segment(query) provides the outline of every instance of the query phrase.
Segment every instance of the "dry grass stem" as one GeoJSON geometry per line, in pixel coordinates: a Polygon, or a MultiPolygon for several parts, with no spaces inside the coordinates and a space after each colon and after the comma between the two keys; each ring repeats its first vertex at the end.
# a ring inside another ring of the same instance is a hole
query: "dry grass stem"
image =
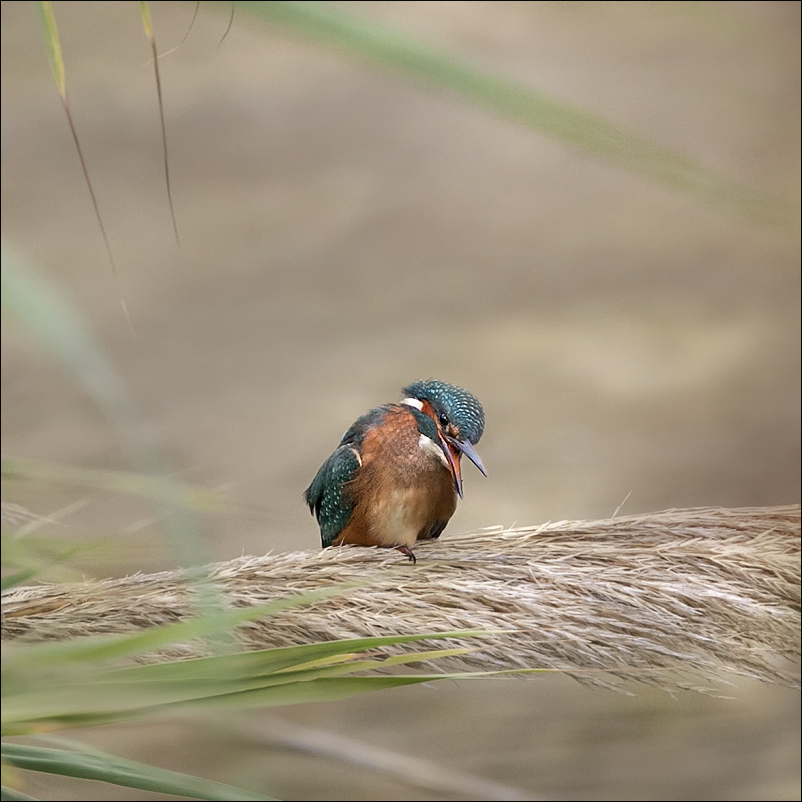
{"type": "Polygon", "coordinates": [[[232,727],[227,733],[248,747],[266,747],[275,748],[277,744],[288,749],[365,768],[395,777],[410,785],[448,798],[490,800],[501,802],[536,802],[542,798],[521,789],[467,772],[456,770],[435,761],[380,747],[373,743],[348,737],[339,730],[335,732],[307,726],[275,717],[262,714],[257,721],[232,727]]]}
{"type": "MultiPolygon", "coordinates": [[[[705,685],[711,690],[728,672],[799,688],[800,624],[800,506],[736,509],[696,508],[586,522],[568,521],[508,530],[501,528],[450,536],[417,547],[418,564],[414,566],[396,551],[349,547],[242,558],[209,566],[209,574],[230,606],[255,605],[344,583],[360,583],[338,596],[286,610],[242,626],[238,635],[244,648],[250,650],[350,637],[441,632],[464,629],[504,630],[480,639],[428,642],[428,649],[460,644],[474,651],[438,664],[439,668],[478,670],[545,668],[563,670],[584,680],[610,685],[633,679],[672,689],[705,685]]],[[[3,638],[29,641],[73,638],[91,634],[133,632],[192,615],[197,591],[187,571],[166,572],[74,584],[17,588],[3,597],[3,638]]],[[[159,659],[189,658],[203,653],[203,644],[187,643],[155,656],[159,659]]]]}

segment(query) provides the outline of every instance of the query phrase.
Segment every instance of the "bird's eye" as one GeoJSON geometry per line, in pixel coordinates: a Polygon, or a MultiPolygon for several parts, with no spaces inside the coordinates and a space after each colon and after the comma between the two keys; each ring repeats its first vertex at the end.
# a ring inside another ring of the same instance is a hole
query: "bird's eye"
{"type": "Polygon", "coordinates": [[[439,420],[440,424],[444,427],[447,427],[449,424],[449,420],[446,414],[442,413],[439,416],[439,420]]]}

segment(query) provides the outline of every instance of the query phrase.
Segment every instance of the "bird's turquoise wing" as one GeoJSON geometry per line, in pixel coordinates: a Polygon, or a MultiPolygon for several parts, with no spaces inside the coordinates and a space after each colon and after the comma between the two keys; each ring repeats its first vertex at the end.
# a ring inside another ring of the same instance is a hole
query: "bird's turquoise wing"
{"type": "Polygon", "coordinates": [[[320,526],[322,547],[330,546],[348,522],[353,511],[353,505],[348,487],[360,466],[360,459],[352,447],[342,445],[324,462],[310,485],[304,493],[304,497],[311,511],[316,517],[320,526]]]}

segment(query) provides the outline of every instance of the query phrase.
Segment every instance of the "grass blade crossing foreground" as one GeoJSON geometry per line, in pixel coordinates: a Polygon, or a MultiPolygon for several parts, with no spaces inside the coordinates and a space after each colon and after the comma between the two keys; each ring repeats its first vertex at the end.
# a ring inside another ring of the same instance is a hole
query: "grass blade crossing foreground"
{"type": "Polygon", "coordinates": [[[171,794],[206,800],[268,800],[272,798],[223,784],[101,753],[84,753],[58,749],[3,743],[2,748],[2,760],[17,768],[108,783],[158,793],[171,794]]]}
{"type": "Polygon", "coordinates": [[[642,175],[687,194],[714,208],[789,232],[797,226],[798,210],[790,200],[773,196],[738,183],[703,165],[691,157],[641,138],[577,106],[474,65],[396,31],[348,13],[329,2],[240,2],[239,6],[266,21],[283,26],[309,40],[327,47],[348,58],[390,70],[406,78],[471,102],[479,107],[581,150],[594,158],[642,175]]]}

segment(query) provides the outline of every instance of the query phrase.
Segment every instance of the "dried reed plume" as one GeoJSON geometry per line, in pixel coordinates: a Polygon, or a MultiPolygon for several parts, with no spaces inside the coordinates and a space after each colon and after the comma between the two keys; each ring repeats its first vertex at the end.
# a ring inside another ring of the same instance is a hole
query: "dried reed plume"
{"type": "MultiPolygon", "coordinates": [[[[480,639],[467,638],[454,644],[475,649],[463,657],[451,659],[447,667],[472,670],[547,668],[564,670],[581,679],[608,685],[634,679],[669,689],[697,686],[701,677],[708,685],[728,672],[797,688],[800,647],[800,506],[675,510],[589,522],[561,522],[532,527],[445,536],[438,541],[418,545],[418,565],[409,564],[397,551],[351,547],[242,558],[208,567],[227,605],[254,605],[343,583],[360,583],[340,595],[289,609],[245,625],[238,631],[244,649],[258,649],[350,637],[441,632],[463,629],[506,630],[480,639]]],[[[35,640],[71,638],[90,634],[132,632],[189,616],[194,608],[196,589],[187,571],[168,572],[68,585],[17,588],[3,597],[3,639],[35,640]]],[[[189,643],[158,655],[158,659],[186,658],[202,654],[203,644],[189,643]]],[[[439,648],[453,641],[431,641],[426,647],[439,648]]]]}

